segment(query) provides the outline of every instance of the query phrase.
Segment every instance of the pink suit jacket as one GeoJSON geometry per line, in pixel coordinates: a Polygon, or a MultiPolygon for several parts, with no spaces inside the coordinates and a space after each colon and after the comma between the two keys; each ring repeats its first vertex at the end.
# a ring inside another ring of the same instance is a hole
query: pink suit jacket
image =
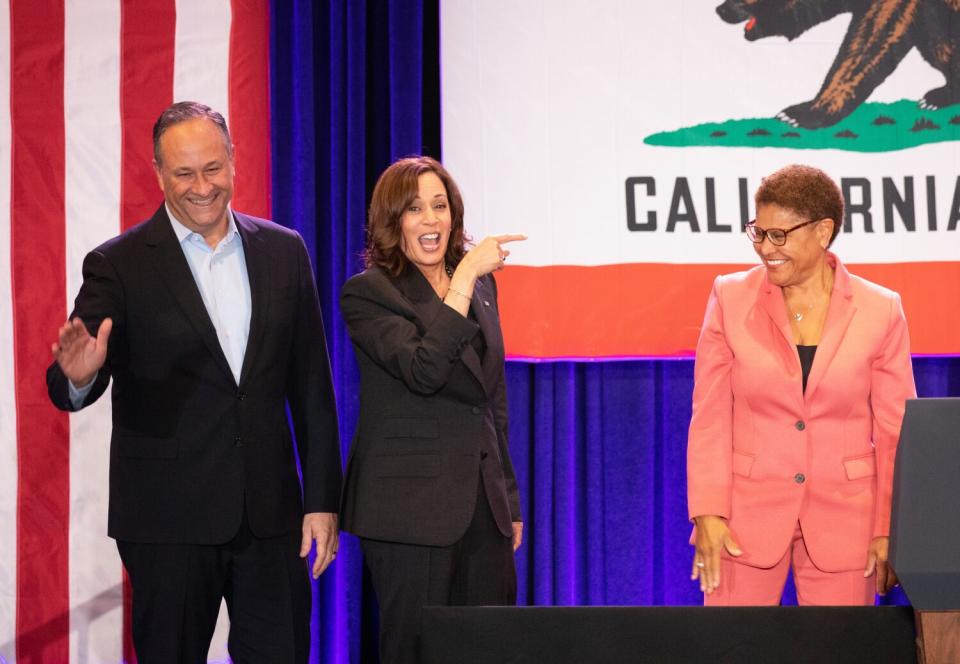
{"type": "Polygon", "coordinates": [[[727,519],[734,538],[744,552],[738,561],[757,567],[771,567],[785,555],[798,519],[808,552],[819,569],[831,572],[864,568],[870,539],[888,534],[895,453],[906,399],[915,397],[907,328],[898,293],[849,274],[833,253],[827,258],[835,268],[835,281],[826,319],[804,395],[801,368],[780,287],[768,283],[764,266],[716,278],[708,304],[696,352],[693,410],[688,442],[688,504],[690,517],[715,514],[727,519]]]}

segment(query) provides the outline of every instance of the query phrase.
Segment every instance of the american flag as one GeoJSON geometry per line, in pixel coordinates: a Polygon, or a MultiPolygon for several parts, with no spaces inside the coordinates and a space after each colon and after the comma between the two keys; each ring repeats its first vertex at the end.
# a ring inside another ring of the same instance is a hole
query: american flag
{"type": "MultiPolygon", "coordinates": [[[[196,99],[226,115],[236,147],[235,209],[270,217],[269,0],[12,0],[0,3],[0,276],[0,489],[0,662],[43,663],[134,661],[129,635],[128,590],[114,543],[106,535],[108,453],[111,415],[109,397],[72,416],[55,410],[47,399],[44,376],[56,330],[66,317],[81,283],[81,260],[90,249],[151,215],[162,198],[152,168],[151,126],[161,111],[173,101],[196,99]]],[[[211,660],[226,660],[225,631],[221,625],[211,649],[211,660]]]]}

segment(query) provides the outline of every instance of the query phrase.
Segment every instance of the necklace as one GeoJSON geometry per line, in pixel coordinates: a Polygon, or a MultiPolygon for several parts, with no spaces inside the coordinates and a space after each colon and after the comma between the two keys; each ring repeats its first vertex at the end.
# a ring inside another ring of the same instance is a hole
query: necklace
{"type": "MultiPolygon", "coordinates": [[[[440,288],[436,288],[435,291],[438,297],[442,300],[445,298],[446,294],[449,290],[450,282],[448,281],[445,288],[443,288],[441,293],[440,288]]],[[[453,270],[450,266],[445,264],[444,267],[444,273],[449,281],[451,280],[453,275],[453,270]]],[[[442,280],[440,286],[442,289],[442,280]]]]}
{"type": "Polygon", "coordinates": [[[797,311],[792,313],[792,317],[795,321],[799,322],[803,320],[805,316],[813,310],[814,306],[811,302],[811,304],[807,305],[806,311],[797,311]]]}

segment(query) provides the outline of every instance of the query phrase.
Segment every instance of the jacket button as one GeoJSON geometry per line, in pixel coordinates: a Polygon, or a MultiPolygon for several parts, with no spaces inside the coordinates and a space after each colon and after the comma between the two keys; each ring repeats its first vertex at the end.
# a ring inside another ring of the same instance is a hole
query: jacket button
{"type": "Polygon", "coordinates": [[[240,436],[236,436],[234,439],[234,444],[237,448],[242,446],[242,441],[240,436]]]}
{"type": "Polygon", "coordinates": [[[794,478],[794,479],[797,484],[801,484],[805,482],[805,475],[801,473],[797,473],[794,478]]]}
{"type": "Polygon", "coordinates": [[[804,421],[800,420],[799,420],[795,423],[795,427],[798,431],[802,431],[805,429],[805,425],[804,421]]]}
{"type": "Polygon", "coordinates": [[[241,401],[243,401],[246,397],[247,396],[245,392],[239,392],[237,396],[237,398],[241,401]]]}
{"type": "Polygon", "coordinates": [[[475,414],[480,414],[480,408],[477,407],[473,407],[472,409],[472,413],[475,414]]]}

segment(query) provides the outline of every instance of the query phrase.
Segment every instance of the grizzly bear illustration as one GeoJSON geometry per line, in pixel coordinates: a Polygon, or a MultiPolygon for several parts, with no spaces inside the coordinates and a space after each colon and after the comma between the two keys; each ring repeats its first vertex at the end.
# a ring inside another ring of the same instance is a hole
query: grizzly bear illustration
{"type": "Polygon", "coordinates": [[[807,30],[842,13],[852,13],[853,17],[839,52],[818,93],[813,100],[788,107],[778,114],[778,118],[792,125],[811,129],[830,126],[844,118],[869,97],[873,90],[891,74],[911,48],[916,47],[924,59],[945,76],[946,84],[926,93],[919,102],[921,108],[936,109],[960,102],[960,0],[727,0],[715,10],[726,23],[746,22],[744,36],[749,42],[769,36],[782,36],[792,40],[807,30]]]}

